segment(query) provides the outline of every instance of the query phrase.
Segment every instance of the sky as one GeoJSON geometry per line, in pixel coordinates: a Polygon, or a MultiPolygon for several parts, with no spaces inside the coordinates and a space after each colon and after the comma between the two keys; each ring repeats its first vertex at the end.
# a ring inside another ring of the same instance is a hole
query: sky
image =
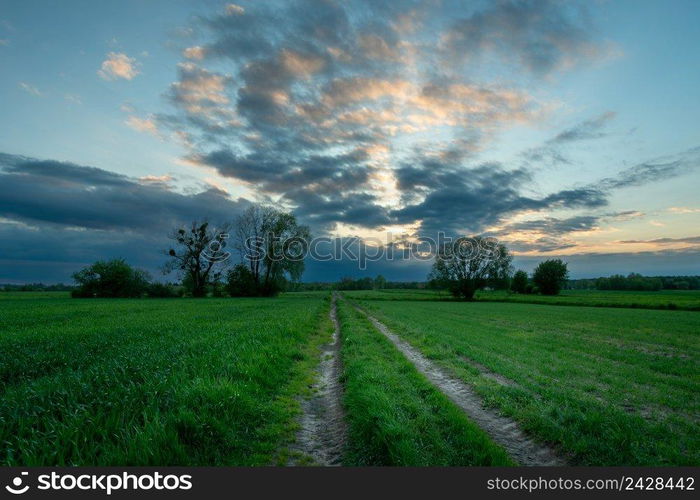
{"type": "MultiPolygon", "coordinates": [[[[528,270],[545,258],[564,258],[575,278],[634,272],[650,275],[700,274],[700,126],[699,1],[576,1],[326,0],[213,2],[174,0],[64,1],[0,0],[0,283],[69,282],[71,273],[97,259],[121,257],[159,277],[171,228],[195,219],[228,222],[252,203],[266,203],[291,212],[317,236],[361,238],[370,245],[445,234],[456,236],[481,234],[498,238],[514,253],[516,267],[528,270]]],[[[328,262],[307,261],[306,281],[334,281],[343,276],[385,275],[390,280],[425,280],[429,261],[372,261],[365,270],[348,260],[328,262]]]]}

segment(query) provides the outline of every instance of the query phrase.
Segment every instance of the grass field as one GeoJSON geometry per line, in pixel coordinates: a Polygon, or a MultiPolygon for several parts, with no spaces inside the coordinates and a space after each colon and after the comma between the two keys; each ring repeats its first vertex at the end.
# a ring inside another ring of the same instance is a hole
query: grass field
{"type": "Polygon", "coordinates": [[[416,371],[414,367],[361,315],[342,301],[339,305],[339,318],[343,327],[343,360],[345,364],[345,402],[350,429],[349,445],[345,465],[447,466],[466,465],[513,465],[503,450],[491,442],[487,435],[465,417],[463,413],[416,371]]]}
{"type": "Polygon", "coordinates": [[[208,464],[260,465],[274,462],[279,447],[294,436],[295,396],[304,391],[317,360],[316,347],[323,337],[317,329],[320,316],[327,314],[328,302],[326,295],[301,294],[274,300],[257,299],[161,300],[80,300],[16,294],[0,298],[0,463],[5,465],[208,464]]]}
{"type": "MultiPolygon", "coordinates": [[[[330,300],[328,292],[290,293],[274,299],[155,299],[77,300],[60,293],[0,293],[0,465],[261,465],[285,463],[299,425],[300,398],[310,396],[321,345],[329,341],[333,326],[329,318],[330,300]]],[[[530,304],[481,301],[469,303],[435,300],[436,292],[413,290],[346,293],[429,358],[474,388],[488,406],[511,418],[539,442],[551,444],[571,465],[699,465],[700,453],[700,316],[697,312],[530,304]]],[[[348,433],[343,463],[347,465],[498,465],[512,463],[503,450],[422,375],[364,316],[341,300],[337,302],[340,323],[343,396],[348,433]]],[[[578,292],[583,302],[602,297],[594,292],[578,292]]],[[[634,293],[620,300],[639,300],[634,293]]]]}
{"type": "Polygon", "coordinates": [[[529,304],[433,302],[364,300],[362,304],[406,340],[455,374],[475,387],[488,403],[518,421],[524,429],[540,439],[554,444],[568,456],[571,463],[591,465],[700,464],[700,315],[693,312],[544,306],[529,304]],[[480,373],[497,374],[506,385],[480,373]]]}
{"type": "MultiPolygon", "coordinates": [[[[500,291],[482,291],[477,292],[475,299],[481,302],[507,302],[530,303],[550,305],[562,305],[604,307],[686,310],[700,311],[700,290],[685,291],[677,290],[666,290],[654,292],[603,291],[591,290],[564,290],[559,295],[553,296],[517,294],[500,291]]],[[[406,290],[383,290],[349,291],[343,293],[358,299],[381,300],[404,300],[417,301],[421,300],[436,301],[454,301],[451,295],[445,291],[423,290],[406,290]]]]}

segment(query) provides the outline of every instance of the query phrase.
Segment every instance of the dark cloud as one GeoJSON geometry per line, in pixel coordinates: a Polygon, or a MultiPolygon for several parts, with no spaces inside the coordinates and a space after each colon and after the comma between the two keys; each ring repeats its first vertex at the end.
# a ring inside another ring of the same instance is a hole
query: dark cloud
{"type": "Polygon", "coordinates": [[[700,245],[700,236],[695,236],[693,237],[671,238],[669,237],[653,239],[645,240],[626,240],[620,241],[620,243],[629,244],[637,244],[641,243],[656,244],[675,244],[679,243],[683,244],[700,245]]]}
{"type": "Polygon", "coordinates": [[[141,232],[157,231],[165,233],[174,225],[195,219],[207,217],[214,221],[231,220],[248,202],[231,200],[226,193],[214,188],[209,188],[196,194],[188,195],[177,193],[158,183],[141,183],[137,180],[96,168],[48,160],[44,161],[4,154],[0,158],[0,184],[4,187],[0,200],[0,216],[10,219],[31,224],[51,224],[76,228],[141,232]]]}
{"type": "Polygon", "coordinates": [[[596,139],[604,137],[607,135],[602,129],[615,117],[616,113],[608,111],[596,118],[584,121],[571,128],[561,132],[548,142],[551,144],[560,144],[584,140],[596,139]]]}
{"type": "Polygon", "coordinates": [[[483,231],[485,227],[499,223],[507,216],[526,210],[539,210],[551,208],[597,208],[607,204],[607,199],[601,191],[590,188],[563,190],[538,199],[522,195],[522,186],[531,180],[529,172],[523,169],[508,170],[499,164],[491,163],[472,168],[451,167],[432,160],[419,167],[409,166],[399,169],[397,176],[400,189],[416,191],[424,189],[427,193],[421,201],[392,212],[397,221],[406,223],[421,219],[423,229],[429,232],[440,231],[458,233],[483,231]]]}
{"type": "Polygon", "coordinates": [[[577,216],[569,218],[563,219],[552,217],[515,223],[508,225],[505,231],[532,231],[544,233],[554,236],[565,234],[578,231],[588,231],[596,228],[600,218],[597,216],[577,216]]]}
{"type": "Polygon", "coordinates": [[[581,122],[572,127],[561,132],[541,146],[529,149],[523,153],[524,158],[528,161],[535,164],[556,165],[561,165],[572,164],[562,150],[565,145],[582,141],[604,138],[609,134],[604,131],[605,126],[616,116],[616,112],[608,111],[595,118],[581,122]]]}
{"type": "Polygon", "coordinates": [[[700,167],[700,146],[686,151],[672,157],[662,158],[654,161],[644,162],[624,170],[615,176],[601,180],[598,184],[599,188],[609,190],[638,186],[654,182],[666,180],[689,172],[700,167]]]}
{"type": "Polygon", "coordinates": [[[591,39],[591,30],[585,11],[573,4],[566,5],[556,0],[507,0],[490,3],[485,8],[455,21],[445,37],[445,47],[453,58],[467,58],[480,57],[484,52],[497,53],[508,61],[514,60],[533,73],[541,75],[570,64],[589,59],[599,53],[601,49],[591,39]]]}
{"type": "Polygon", "coordinates": [[[551,252],[560,251],[576,247],[576,243],[570,240],[554,237],[541,237],[531,241],[521,240],[508,240],[506,243],[509,249],[515,252],[551,252]]]}

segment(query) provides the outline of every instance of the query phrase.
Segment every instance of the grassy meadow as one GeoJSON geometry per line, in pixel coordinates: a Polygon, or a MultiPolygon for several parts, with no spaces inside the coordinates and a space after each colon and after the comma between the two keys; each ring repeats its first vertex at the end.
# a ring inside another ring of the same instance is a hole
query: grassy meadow
{"type": "Polygon", "coordinates": [[[507,303],[476,303],[361,300],[361,304],[409,343],[474,387],[489,404],[519,422],[524,429],[542,441],[554,444],[576,465],[652,465],[700,463],[700,317],[696,312],[556,306],[507,303]]]}
{"type": "Polygon", "coordinates": [[[303,294],[271,300],[261,299],[147,299],[102,299],[80,300],[30,293],[0,294],[0,461],[4,465],[263,465],[275,462],[280,445],[293,438],[297,408],[295,397],[307,387],[317,360],[316,348],[328,333],[318,329],[319,319],[327,314],[329,303],[327,295],[303,294]]]}
{"type": "MultiPolygon", "coordinates": [[[[0,465],[283,465],[299,427],[300,399],[310,397],[321,345],[329,341],[333,327],[329,318],[331,303],[329,292],[288,293],[276,298],[140,299],[72,299],[60,292],[0,293],[0,465]]],[[[580,307],[618,298],[619,303],[657,305],[683,299],[691,309],[698,293],[565,292],[548,304],[505,302],[494,292],[480,292],[478,302],[455,302],[436,292],[420,290],[346,291],[341,295],[359,304],[429,358],[474,388],[488,406],[515,420],[532,437],[555,448],[572,465],[699,465],[700,453],[700,314],[694,311],[614,307],[580,307]],[[556,304],[576,298],[581,302],[576,306],[556,304]]],[[[348,432],[343,465],[505,465],[513,463],[504,450],[424,377],[372,324],[344,300],[338,300],[337,311],[340,324],[343,397],[348,432]]]]}

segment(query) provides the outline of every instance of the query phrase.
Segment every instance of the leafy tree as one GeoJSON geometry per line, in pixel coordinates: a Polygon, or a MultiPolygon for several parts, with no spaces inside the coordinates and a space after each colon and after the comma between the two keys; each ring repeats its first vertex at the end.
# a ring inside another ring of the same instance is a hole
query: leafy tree
{"type": "Polygon", "coordinates": [[[477,236],[472,238],[463,237],[442,246],[436,255],[432,270],[428,278],[435,286],[449,289],[453,296],[466,300],[472,300],[476,291],[486,285],[489,279],[497,279],[505,269],[509,269],[512,258],[505,245],[497,243],[495,239],[477,236]]]}
{"type": "Polygon", "coordinates": [[[183,279],[183,284],[191,293],[193,297],[205,297],[208,286],[218,281],[220,277],[219,264],[225,261],[229,255],[225,248],[229,229],[225,226],[218,229],[211,227],[207,221],[201,222],[194,221],[189,227],[182,227],[175,229],[169,237],[175,242],[175,246],[169,249],[166,254],[172,259],[166,263],[164,268],[165,272],[179,271],[183,279]]]}
{"type": "Polygon", "coordinates": [[[555,295],[559,293],[568,276],[568,271],[567,264],[560,259],[551,259],[542,262],[536,267],[533,273],[533,280],[543,295],[555,295]]]}
{"type": "MultiPolygon", "coordinates": [[[[242,263],[247,266],[255,286],[251,288],[249,294],[269,296],[274,295],[284,288],[287,278],[294,282],[299,281],[305,268],[304,261],[311,235],[308,227],[298,224],[293,214],[282,212],[272,207],[252,204],[236,221],[234,234],[235,246],[239,251],[242,263]]],[[[240,270],[233,277],[243,277],[240,270]]],[[[250,283],[246,276],[245,282],[250,283]]]]}
{"type": "Polygon", "coordinates": [[[107,261],[99,261],[73,274],[72,277],[78,286],[72,293],[72,297],[86,298],[91,297],[114,298],[127,298],[140,297],[145,294],[149,285],[149,275],[144,271],[133,268],[124,259],[115,259],[107,261]]]}
{"type": "Polygon", "coordinates": [[[522,270],[518,270],[514,275],[511,284],[511,291],[522,294],[526,293],[528,282],[528,276],[526,272],[522,270]]]}
{"type": "Polygon", "coordinates": [[[386,288],[386,284],[387,284],[386,278],[382,275],[377,275],[374,280],[373,287],[374,289],[379,290],[386,288]]]}

